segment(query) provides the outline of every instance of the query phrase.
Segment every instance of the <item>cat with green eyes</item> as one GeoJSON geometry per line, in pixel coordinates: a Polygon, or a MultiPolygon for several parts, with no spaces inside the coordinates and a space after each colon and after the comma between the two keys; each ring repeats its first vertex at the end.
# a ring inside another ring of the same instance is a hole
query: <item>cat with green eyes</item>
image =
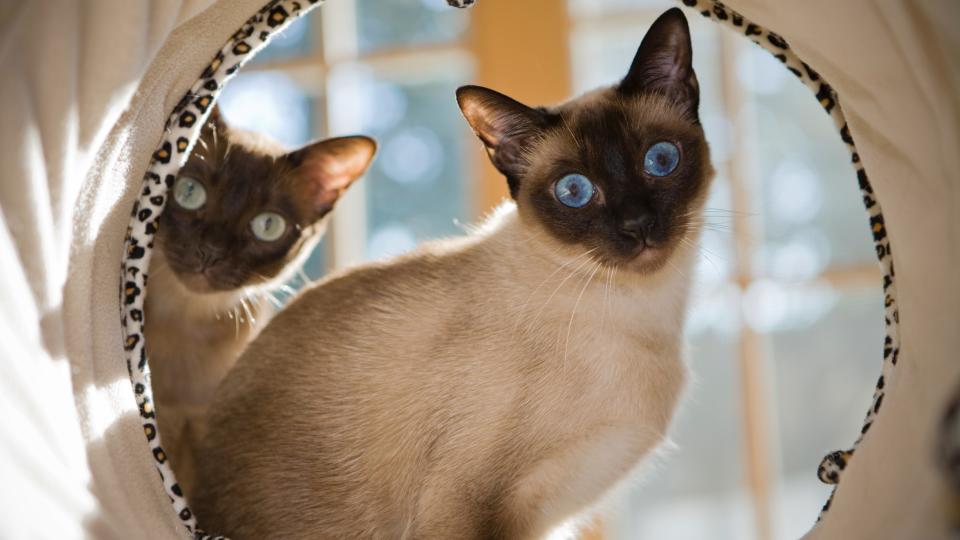
{"type": "Polygon", "coordinates": [[[145,308],[145,331],[160,433],[180,481],[188,490],[191,476],[191,443],[203,429],[200,420],[218,384],[246,346],[273,316],[272,293],[291,279],[322,237],[326,217],[342,192],[366,170],[375,152],[375,143],[367,137],[341,137],[313,143],[291,152],[260,134],[229,127],[214,108],[191,155],[172,186],[169,201],[158,225],[145,308]]]}
{"type": "Polygon", "coordinates": [[[505,177],[512,199],[467,236],[431,243],[396,259],[361,266],[318,283],[285,308],[248,348],[220,386],[209,411],[210,430],[199,446],[194,510],[209,529],[236,538],[301,538],[534,539],[574,515],[595,510],[663,441],[686,380],[681,337],[703,206],[714,171],[698,115],[699,93],[686,18],[677,8],[662,15],[646,34],[623,80],[553,107],[529,107],[493,90],[469,85],[457,91],[458,104],[495,166],[505,177]]]}

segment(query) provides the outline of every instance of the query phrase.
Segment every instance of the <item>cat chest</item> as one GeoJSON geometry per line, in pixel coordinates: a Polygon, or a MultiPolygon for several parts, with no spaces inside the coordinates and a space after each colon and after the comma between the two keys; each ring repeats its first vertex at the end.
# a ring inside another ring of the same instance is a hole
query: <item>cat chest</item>
{"type": "Polygon", "coordinates": [[[540,397],[539,414],[554,425],[603,423],[613,419],[620,421],[664,429],[686,380],[686,369],[681,357],[679,336],[657,335],[622,320],[619,324],[572,324],[558,325],[551,336],[548,331],[539,335],[530,350],[539,352],[530,359],[529,383],[526,392],[540,397]]]}

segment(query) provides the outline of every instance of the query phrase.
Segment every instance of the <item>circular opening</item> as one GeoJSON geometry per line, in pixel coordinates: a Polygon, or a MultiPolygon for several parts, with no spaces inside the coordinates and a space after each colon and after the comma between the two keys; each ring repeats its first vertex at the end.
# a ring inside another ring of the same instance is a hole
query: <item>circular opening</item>
{"type": "MultiPolygon", "coordinates": [[[[818,105],[780,62],[747,42],[732,44],[707,20],[691,20],[697,73],[701,87],[701,116],[718,174],[705,214],[706,231],[697,272],[698,290],[688,325],[694,370],[699,380],[672,433],[679,447],[662,471],[631,495],[624,511],[607,520],[612,537],[642,530],[657,537],[676,533],[678,511],[696,528],[747,535],[750,510],[763,486],[740,487],[742,473],[780,475],[779,509],[791,536],[806,530],[829,493],[808,474],[821,453],[849,443],[869,399],[882,328],[874,323],[885,309],[873,256],[848,160],[827,117],[813,111],[818,105]],[[761,408],[741,410],[737,404],[761,395],[761,408]],[[812,408],[805,394],[814,385],[821,397],[812,408]],[[744,436],[767,443],[743,447],[744,436]],[[864,381],[853,393],[849,381],[864,381]]],[[[334,218],[338,237],[361,238],[353,244],[308,243],[288,262],[302,271],[286,275],[257,299],[220,298],[237,309],[224,309],[218,322],[233,328],[238,341],[268,318],[259,313],[279,309],[296,288],[322,277],[329,270],[406,251],[426,239],[460,233],[459,223],[474,221],[495,198],[482,192],[484,170],[473,163],[473,135],[464,126],[453,98],[455,88],[474,79],[471,67],[504,59],[464,47],[466,15],[412,0],[389,6],[358,0],[352,8],[298,20],[225,89],[219,101],[224,124],[269,135],[287,147],[298,147],[312,139],[359,132],[377,137],[382,152],[365,183],[352,187],[334,218]],[[344,49],[330,51],[333,41],[344,49]]],[[[142,277],[152,256],[151,288],[161,287],[167,256],[149,248],[165,203],[169,189],[193,137],[226,82],[259,46],[253,37],[283,29],[297,13],[292,2],[272,3],[225,46],[173,117],[173,129],[157,152],[133,219],[124,270],[125,336],[145,432],[178,514],[191,529],[197,524],[169,467],[190,458],[171,459],[201,428],[174,427],[174,447],[160,446],[144,351],[142,277]]],[[[543,60],[566,66],[579,92],[618,80],[637,46],[637,25],[648,26],[654,17],[644,9],[608,2],[624,19],[609,18],[605,2],[587,7],[572,0],[570,31],[532,27],[526,39],[549,38],[571,43],[570,56],[543,60]]],[[[201,137],[190,160],[214,143],[201,137]]],[[[210,246],[199,259],[216,261],[217,246],[210,246]]],[[[262,144],[251,139],[237,144],[235,160],[245,145],[262,144]]],[[[816,81],[808,70],[800,75],[808,86],[816,81]]],[[[163,345],[151,338],[151,355],[163,345]]],[[[510,76],[523,85],[522,69],[510,76]]],[[[474,26],[473,32],[496,31],[474,26]]]]}

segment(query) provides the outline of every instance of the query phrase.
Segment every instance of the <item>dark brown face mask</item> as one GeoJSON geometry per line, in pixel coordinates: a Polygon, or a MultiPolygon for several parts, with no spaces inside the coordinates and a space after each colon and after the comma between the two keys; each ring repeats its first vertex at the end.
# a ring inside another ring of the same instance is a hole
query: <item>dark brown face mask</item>
{"type": "Polygon", "coordinates": [[[639,270],[655,270],[661,266],[694,225],[692,219],[703,202],[713,171],[709,158],[709,151],[698,116],[699,86],[692,65],[692,52],[688,24],[680,9],[671,9],[658,18],[645,36],[625,77],[618,85],[584,95],[556,107],[531,108],[493,90],[474,86],[459,88],[457,98],[464,115],[484,145],[493,164],[503,173],[521,214],[536,218],[557,240],[589,250],[607,264],[627,265],[639,270]]]}
{"type": "Polygon", "coordinates": [[[267,281],[277,276],[307,246],[312,246],[323,229],[317,225],[330,211],[341,194],[366,171],[377,149],[373,139],[361,136],[334,138],[309,144],[290,153],[252,134],[227,127],[215,108],[190,158],[179,174],[169,192],[170,200],[161,219],[157,238],[171,268],[187,287],[198,292],[227,291],[267,281]]]}

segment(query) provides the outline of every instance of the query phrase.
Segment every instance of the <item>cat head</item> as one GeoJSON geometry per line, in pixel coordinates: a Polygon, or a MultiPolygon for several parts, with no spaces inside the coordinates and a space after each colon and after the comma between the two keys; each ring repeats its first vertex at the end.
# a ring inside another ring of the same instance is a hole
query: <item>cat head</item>
{"type": "Polygon", "coordinates": [[[463,114],[484,145],[493,164],[505,177],[523,223],[545,230],[550,238],[583,252],[589,250],[603,262],[651,272],[662,266],[687,235],[695,233],[697,220],[713,171],[698,114],[699,87],[692,65],[692,50],[687,22],[680,9],[673,8],[659,17],[642,40],[626,76],[616,86],[600,89],[552,108],[532,108],[495,91],[473,85],[458,89],[457,98],[463,114]]]}
{"type": "Polygon", "coordinates": [[[158,243],[170,267],[183,284],[195,292],[227,291],[264,283],[283,277],[285,269],[296,268],[315,246],[323,232],[324,219],[342,193],[366,171],[376,151],[376,143],[368,137],[356,136],[334,138],[312,143],[290,153],[261,135],[228,127],[214,108],[189,159],[176,178],[157,233],[158,243]]]}

